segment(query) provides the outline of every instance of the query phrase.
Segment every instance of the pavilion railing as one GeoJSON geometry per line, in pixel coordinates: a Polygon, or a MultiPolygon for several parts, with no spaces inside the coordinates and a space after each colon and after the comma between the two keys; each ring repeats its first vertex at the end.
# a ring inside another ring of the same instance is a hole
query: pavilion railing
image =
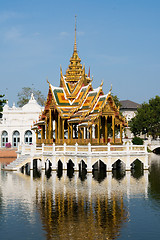
{"type": "Polygon", "coordinates": [[[38,147],[35,145],[30,145],[22,144],[24,145],[19,145],[18,150],[22,155],[27,154],[35,155],[38,154],[38,155],[43,154],[49,154],[53,155],[64,154],[74,155],[79,154],[87,154],[91,155],[98,154],[129,154],[136,153],[140,154],[141,153],[147,153],[147,144],[143,145],[134,145],[131,143],[127,142],[127,144],[119,145],[112,145],[109,143],[106,145],[92,145],[89,143],[85,145],[80,145],[76,143],[73,145],[68,145],[65,143],[62,145],[55,145],[55,142],[51,145],[45,145],[43,142],[42,146],[38,147]]]}
{"type": "MultiPolygon", "coordinates": [[[[88,139],[60,139],[56,140],[55,144],[58,145],[63,145],[65,143],[68,145],[72,145],[78,143],[76,144],[83,145],[88,145],[86,144],[91,143],[91,145],[106,145],[104,138],[99,138],[101,139],[95,138],[91,139],[92,140],[88,139]]],[[[44,143],[45,144],[53,144],[54,140],[52,139],[38,139],[37,141],[37,145],[40,145],[44,143]]],[[[114,143],[112,138],[109,138],[108,141],[109,142],[112,144],[122,144],[120,140],[120,138],[116,138],[114,143]]]]}

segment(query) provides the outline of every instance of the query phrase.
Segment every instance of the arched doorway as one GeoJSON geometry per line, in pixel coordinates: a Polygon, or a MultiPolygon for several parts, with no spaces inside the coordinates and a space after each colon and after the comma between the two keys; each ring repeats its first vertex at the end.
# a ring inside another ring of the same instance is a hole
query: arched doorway
{"type": "Polygon", "coordinates": [[[7,131],[3,131],[2,133],[1,140],[1,147],[5,147],[6,145],[7,142],[8,144],[8,135],[7,131]]]}
{"type": "Polygon", "coordinates": [[[13,145],[12,143],[13,147],[17,147],[19,142],[20,142],[20,135],[19,130],[18,132],[17,130],[13,132],[13,145]]]}
{"type": "Polygon", "coordinates": [[[28,130],[25,132],[24,139],[25,144],[32,144],[32,132],[29,130],[28,130]]]}

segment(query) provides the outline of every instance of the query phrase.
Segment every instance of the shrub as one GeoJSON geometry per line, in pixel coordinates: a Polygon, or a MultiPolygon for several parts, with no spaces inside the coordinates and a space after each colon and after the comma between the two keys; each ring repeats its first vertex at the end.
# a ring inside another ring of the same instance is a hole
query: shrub
{"type": "Polygon", "coordinates": [[[6,143],[5,147],[7,148],[11,148],[11,143],[6,143]]]}
{"type": "Polygon", "coordinates": [[[143,139],[142,139],[139,137],[135,137],[132,139],[132,143],[135,145],[143,145],[143,141],[144,143],[143,139]]]}

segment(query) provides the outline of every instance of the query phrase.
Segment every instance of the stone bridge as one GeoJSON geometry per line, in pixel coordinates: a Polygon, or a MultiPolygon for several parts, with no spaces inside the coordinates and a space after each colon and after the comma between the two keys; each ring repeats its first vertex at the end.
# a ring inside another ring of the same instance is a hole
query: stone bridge
{"type": "Polygon", "coordinates": [[[65,145],[56,145],[54,144],[49,146],[42,144],[42,147],[37,147],[33,145],[25,145],[19,146],[17,160],[6,167],[6,170],[18,170],[26,164],[30,164],[30,169],[33,169],[35,160],[37,168],[45,169],[50,166],[53,171],[58,169],[60,164],[63,170],[67,170],[69,166],[73,167],[75,171],[85,168],[88,172],[92,172],[93,169],[99,169],[103,167],[108,171],[112,171],[112,169],[116,168],[118,162],[125,170],[131,170],[135,161],[138,159],[143,165],[143,169],[148,169],[148,158],[147,145],[134,145],[129,143],[122,145],[109,145],[111,144],[100,146],[93,146],[90,144],[83,146],[76,144],[72,146],[64,144],[65,145]]]}
{"type": "Polygon", "coordinates": [[[159,149],[160,151],[160,140],[152,140],[150,141],[145,141],[145,142],[148,146],[148,148],[152,151],[159,149]]]}

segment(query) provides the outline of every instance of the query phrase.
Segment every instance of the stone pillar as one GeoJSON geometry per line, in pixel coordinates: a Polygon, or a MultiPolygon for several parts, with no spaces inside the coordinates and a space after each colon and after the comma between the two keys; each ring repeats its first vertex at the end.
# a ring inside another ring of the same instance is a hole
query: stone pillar
{"type": "Polygon", "coordinates": [[[30,169],[31,170],[33,170],[33,157],[31,156],[30,169]]]}
{"type": "Polygon", "coordinates": [[[56,171],[57,170],[56,167],[57,167],[56,160],[56,156],[52,156],[52,171],[56,171]]]}
{"type": "Polygon", "coordinates": [[[45,165],[44,156],[42,154],[42,168],[41,166],[42,170],[45,170],[45,165]]]}
{"type": "Polygon", "coordinates": [[[47,158],[46,163],[46,172],[49,168],[49,160],[47,158]]]}
{"type": "Polygon", "coordinates": [[[145,161],[143,165],[144,170],[148,170],[149,169],[148,158],[148,154],[146,154],[145,157],[145,161]]]}
{"type": "Polygon", "coordinates": [[[92,168],[91,157],[89,157],[91,156],[87,157],[87,173],[92,173],[92,168]]]}
{"type": "Polygon", "coordinates": [[[77,160],[77,156],[75,156],[74,159],[74,171],[79,171],[79,168],[77,160]]]}
{"type": "Polygon", "coordinates": [[[111,172],[112,170],[111,157],[111,156],[106,157],[108,158],[107,161],[107,165],[106,170],[107,172],[111,172]]]}
{"type": "Polygon", "coordinates": [[[130,155],[127,155],[126,167],[126,171],[130,171],[131,170],[130,159],[130,155]]]}
{"type": "Polygon", "coordinates": [[[53,143],[52,148],[53,146],[52,150],[53,148],[52,152],[54,156],[55,154],[55,150],[56,152],[55,147],[55,143],[53,143]]]}
{"type": "Polygon", "coordinates": [[[67,164],[66,159],[63,163],[63,170],[67,170],[67,164]]]}

